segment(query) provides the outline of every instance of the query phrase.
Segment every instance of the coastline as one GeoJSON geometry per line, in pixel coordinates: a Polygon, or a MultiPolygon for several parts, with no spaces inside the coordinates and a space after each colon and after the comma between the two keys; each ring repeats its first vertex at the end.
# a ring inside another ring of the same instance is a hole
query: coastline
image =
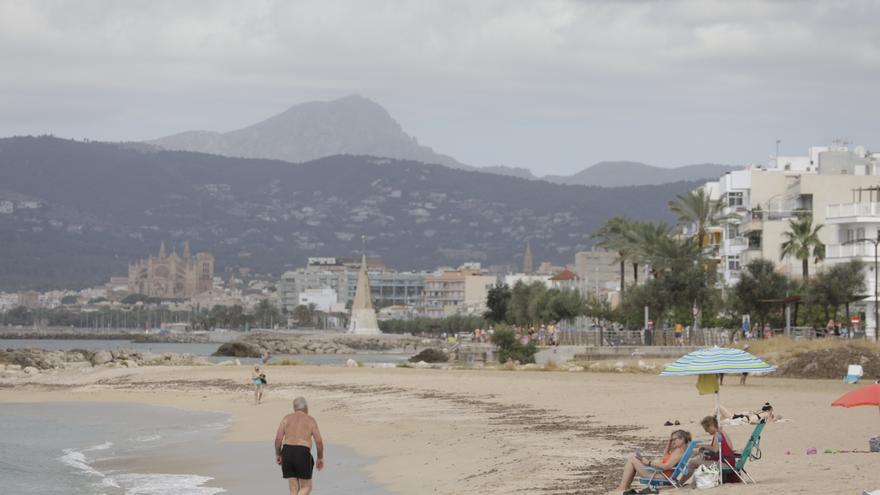
{"type": "MultiPolygon", "coordinates": [[[[132,369],[103,369],[88,373],[67,372],[38,377],[28,385],[0,388],[0,402],[80,401],[142,403],[232,414],[232,424],[223,437],[229,443],[272,440],[279,419],[290,410],[290,400],[298,394],[307,397],[328,445],[342,445],[369,462],[364,468],[371,481],[391,493],[506,493],[536,489],[548,494],[605,493],[617,482],[622,458],[635,447],[653,450],[670,434],[663,421],[677,419],[696,436],[700,435],[699,420],[713,409],[711,399],[698,396],[691,379],[663,378],[649,375],[551,372],[355,368],[302,366],[271,368],[265,404],[253,406],[245,367],[155,367],[132,369]]],[[[744,410],[769,400],[791,421],[768,426],[762,446],[764,455],[749,471],[760,482],[757,488],[729,485],[721,489],[728,493],[786,492],[791,493],[855,492],[880,488],[880,479],[870,479],[876,464],[876,454],[803,455],[808,447],[866,451],[868,438],[876,433],[876,410],[830,408],[830,401],[851,388],[833,380],[797,380],[756,377],[745,387],[725,386],[721,396],[726,406],[744,410]]],[[[742,445],[752,429],[744,425],[728,429],[735,445],[742,445]]],[[[334,452],[328,447],[328,465],[334,452]]]]}
{"type": "MultiPolygon", "coordinates": [[[[131,402],[2,402],[0,407],[0,476],[15,493],[47,493],[63,484],[70,493],[120,493],[210,495],[218,494],[241,495],[256,493],[287,493],[288,485],[274,461],[272,439],[248,442],[232,442],[222,439],[232,417],[228,413],[209,412],[131,402]]],[[[327,445],[334,454],[327,466],[331,474],[315,473],[315,484],[330,493],[361,493],[367,495],[388,495],[387,491],[368,480],[363,469],[370,461],[341,446],[327,445]]]]}

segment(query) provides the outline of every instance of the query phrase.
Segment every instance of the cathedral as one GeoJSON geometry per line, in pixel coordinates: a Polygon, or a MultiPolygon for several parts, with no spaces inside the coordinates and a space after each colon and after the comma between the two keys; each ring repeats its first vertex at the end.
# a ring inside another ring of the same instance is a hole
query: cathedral
{"type": "Polygon", "coordinates": [[[151,256],[129,265],[128,284],[129,293],[137,293],[165,299],[184,299],[212,289],[213,283],[214,259],[212,255],[207,253],[201,253],[191,256],[188,240],[184,244],[182,257],[175,252],[167,255],[164,242],[160,246],[158,257],[151,256]]]}

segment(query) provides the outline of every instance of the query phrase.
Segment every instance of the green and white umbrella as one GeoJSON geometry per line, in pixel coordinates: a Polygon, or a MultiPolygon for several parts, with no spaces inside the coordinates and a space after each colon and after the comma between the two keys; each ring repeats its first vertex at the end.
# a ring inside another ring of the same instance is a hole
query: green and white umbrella
{"type": "Polygon", "coordinates": [[[660,374],[662,376],[716,374],[767,373],[775,371],[773,367],[751,354],[743,350],[731,348],[724,348],[713,347],[698,350],[683,356],[665,368],[660,374]]]}
{"type": "MultiPolygon", "coordinates": [[[[709,375],[698,380],[697,387],[702,395],[714,391],[717,418],[720,432],[720,400],[717,376],[721,374],[760,373],[767,373],[775,371],[773,367],[748,352],[739,349],[712,347],[698,350],[685,355],[666,367],[659,375],[664,376],[699,375],[709,375]]],[[[722,457],[719,450],[719,473],[722,472],[722,457]]]]}

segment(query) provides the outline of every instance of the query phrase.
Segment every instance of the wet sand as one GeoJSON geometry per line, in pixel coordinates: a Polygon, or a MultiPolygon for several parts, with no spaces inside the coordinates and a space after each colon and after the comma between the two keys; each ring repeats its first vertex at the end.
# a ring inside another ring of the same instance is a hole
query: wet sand
{"type": "MultiPolygon", "coordinates": [[[[637,447],[645,451],[658,450],[670,433],[665,420],[679,420],[684,428],[700,436],[699,420],[712,411],[713,397],[698,395],[692,378],[663,378],[652,375],[557,372],[444,370],[313,367],[270,367],[270,386],[263,404],[254,406],[248,384],[248,367],[212,367],[115,369],[38,376],[31,384],[0,388],[1,401],[44,401],[57,400],[128,401],[231,413],[234,420],[224,439],[230,442],[254,442],[272,438],[280,418],[289,411],[292,397],[305,395],[328,443],[343,445],[372,463],[364,467],[372,482],[395,494],[519,493],[572,494],[607,493],[617,484],[623,457],[637,447]]],[[[859,493],[866,489],[880,489],[879,454],[853,453],[821,454],[825,449],[866,451],[869,437],[880,433],[877,408],[831,408],[831,401],[852,388],[838,381],[778,379],[754,376],[745,387],[730,383],[722,388],[722,403],[734,410],[755,409],[768,400],[790,421],[767,426],[762,443],[763,458],[752,463],[750,471],[759,482],[757,486],[728,485],[718,493],[859,493]],[[809,447],[819,448],[819,455],[804,455],[809,447]]],[[[727,428],[735,447],[741,447],[752,430],[748,425],[727,428]]],[[[334,454],[328,447],[328,464],[334,454]]]]}

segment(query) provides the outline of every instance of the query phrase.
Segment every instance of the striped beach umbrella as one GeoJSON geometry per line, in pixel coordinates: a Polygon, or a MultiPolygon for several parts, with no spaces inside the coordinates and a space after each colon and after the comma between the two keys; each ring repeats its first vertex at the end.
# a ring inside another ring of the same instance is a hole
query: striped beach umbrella
{"type": "Polygon", "coordinates": [[[664,376],[739,373],[767,373],[775,371],[773,367],[748,352],[738,349],[712,347],[698,350],[685,355],[666,367],[660,374],[664,376]]]}
{"type": "MultiPolygon", "coordinates": [[[[699,375],[697,387],[701,394],[714,392],[716,409],[716,418],[720,427],[720,388],[718,384],[717,375],[731,373],[767,373],[775,371],[773,367],[748,352],[739,349],[712,347],[698,350],[685,355],[666,367],[659,375],[664,376],[699,375]]],[[[718,471],[722,473],[722,457],[718,455],[718,471]]]]}

